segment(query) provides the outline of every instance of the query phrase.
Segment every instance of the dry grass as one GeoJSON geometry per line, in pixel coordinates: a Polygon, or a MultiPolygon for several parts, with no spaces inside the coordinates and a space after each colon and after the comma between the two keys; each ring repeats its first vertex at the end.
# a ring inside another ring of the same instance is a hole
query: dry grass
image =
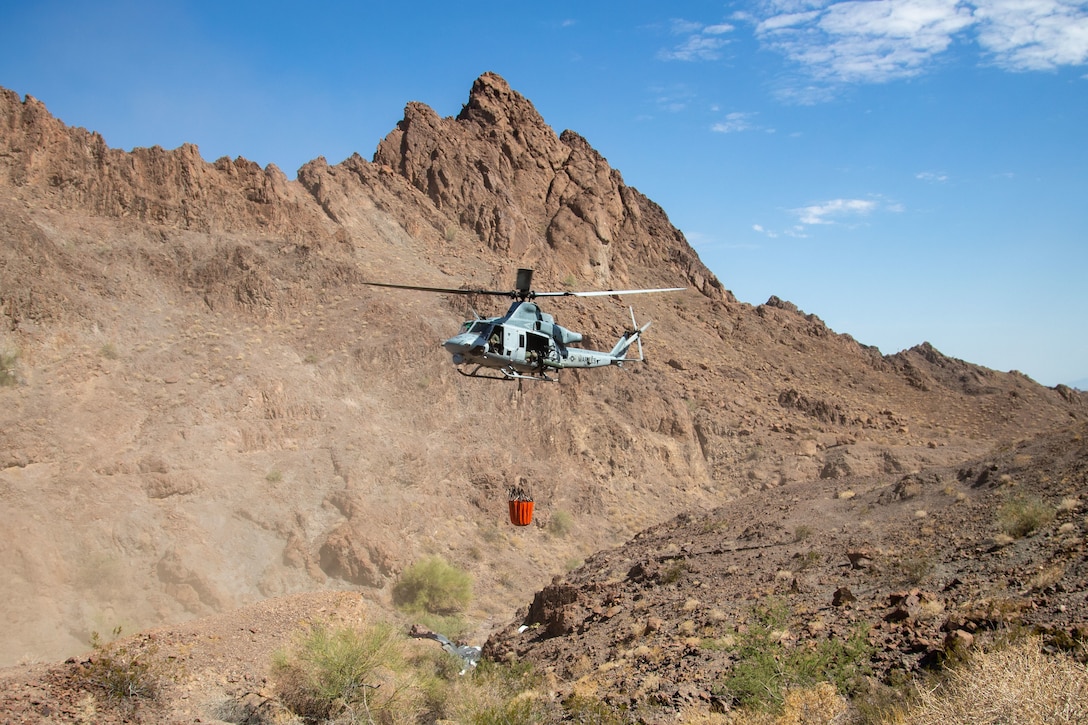
{"type": "Polygon", "coordinates": [[[963,666],[950,671],[938,687],[920,692],[920,702],[899,721],[904,725],[945,725],[950,722],[965,725],[984,725],[1006,723],[1032,725],[1088,722],[1088,668],[1064,655],[1051,656],[1043,653],[1037,640],[1027,639],[1002,649],[976,654],[963,666]]]}
{"type": "Polygon", "coordinates": [[[790,689],[785,695],[781,713],[762,712],[742,709],[723,714],[691,712],[681,714],[680,721],[684,725],[836,725],[847,722],[848,712],[848,702],[831,683],[823,682],[810,687],[790,689]]]}
{"type": "Polygon", "coordinates": [[[1052,521],[1055,517],[1056,509],[1040,499],[1031,497],[1017,497],[1008,501],[999,508],[998,513],[999,526],[1002,532],[1016,539],[1029,535],[1052,521]]]}

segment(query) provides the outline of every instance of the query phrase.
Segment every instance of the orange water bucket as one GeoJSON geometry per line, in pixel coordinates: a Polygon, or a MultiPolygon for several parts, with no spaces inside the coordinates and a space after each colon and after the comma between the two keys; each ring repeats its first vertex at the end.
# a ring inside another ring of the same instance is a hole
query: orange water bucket
{"type": "Polygon", "coordinates": [[[533,500],[509,500],[509,515],[512,524],[518,526],[526,526],[531,524],[534,504],[533,500]]]}

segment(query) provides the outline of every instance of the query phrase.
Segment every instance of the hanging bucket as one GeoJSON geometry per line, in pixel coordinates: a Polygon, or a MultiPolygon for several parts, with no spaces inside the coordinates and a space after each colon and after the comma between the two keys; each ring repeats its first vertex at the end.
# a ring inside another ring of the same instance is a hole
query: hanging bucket
{"type": "Polygon", "coordinates": [[[511,523],[516,526],[526,526],[531,523],[534,503],[531,495],[519,487],[515,487],[510,490],[509,495],[509,512],[511,523]]]}
{"type": "Polygon", "coordinates": [[[533,500],[509,500],[509,512],[511,523],[517,526],[526,526],[531,524],[534,504],[533,500]]]}

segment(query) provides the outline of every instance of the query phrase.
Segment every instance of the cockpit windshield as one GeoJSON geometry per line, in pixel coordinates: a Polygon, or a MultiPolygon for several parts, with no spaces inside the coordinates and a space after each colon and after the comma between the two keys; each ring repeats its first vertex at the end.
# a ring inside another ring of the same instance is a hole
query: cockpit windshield
{"type": "Polygon", "coordinates": [[[461,331],[462,334],[467,333],[474,333],[478,334],[485,333],[490,326],[488,322],[481,320],[476,320],[472,321],[468,321],[464,322],[461,331]]]}

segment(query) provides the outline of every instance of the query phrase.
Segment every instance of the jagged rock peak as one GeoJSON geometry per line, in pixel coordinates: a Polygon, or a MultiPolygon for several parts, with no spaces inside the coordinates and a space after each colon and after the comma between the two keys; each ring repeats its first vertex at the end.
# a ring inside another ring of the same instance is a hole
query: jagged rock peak
{"type": "Polygon", "coordinates": [[[486,72],[476,79],[470,92],[469,99],[458,116],[458,120],[477,123],[482,126],[491,127],[501,130],[506,128],[547,127],[546,123],[529,100],[512,89],[504,78],[493,72],[486,72]]]}
{"type": "Polygon", "coordinates": [[[684,281],[714,298],[732,299],[657,205],[625,183],[622,178],[584,138],[569,130],[558,136],[526,98],[511,89],[505,80],[490,71],[476,79],[467,103],[456,118],[440,118],[433,110],[418,102],[408,103],[403,121],[379,144],[373,162],[395,170],[429,198],[437,209],[455,218],[460,226],[511,261],[536,268],[539,280],[573,277],[586,285],[619,287],[634,284],[676,284],[684,281]]]}

